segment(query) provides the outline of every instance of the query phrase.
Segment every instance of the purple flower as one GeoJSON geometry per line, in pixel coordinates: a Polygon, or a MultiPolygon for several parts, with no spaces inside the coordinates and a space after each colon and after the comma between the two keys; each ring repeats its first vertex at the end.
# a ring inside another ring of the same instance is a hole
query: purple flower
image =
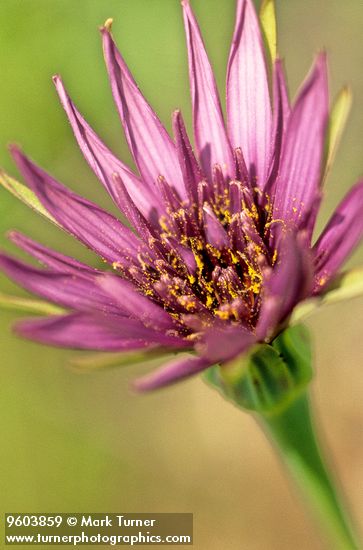
{"type": "MultiPolygon", "coordinates": [[[[269,88],[269,69],[258,19],[251,0],[238,0],[236,24],[227,70],[227,121],[225,125],[215,80],[197,24],[188,1],[182,1],[188,49],[195,146],[194,152],[179,111],[173,112],[173,140],[142,95],[112,39],[109,20],[101,30],[106,62],[116,106],[139,174],[135,175],[104,145],[73,104],[59,76],[54,77],[55,85],[83,155],[134,230],[91,202],[71,192],[36,165],[15,146],[10,151],[29,188],[52,220],[102,257],[114,270],[100,271],[47,248],[18,233],[10,233],[11,240],[46,267],[36,268],[2,252],[0,259],[1,269],[24,288],[66,309],[64,314],[26,320],[16,325],[17,334],[39,342],[73,348],[148,354],[186,352],[135,383],[138,390],[148,390],[175,382],[218,363],[223,365],[258,342],[269,341],[287,324],[293,308],[305,298],[323,293],[363,233],[363,180],[355,185],[339,206],[316,243],[312,245],[312,234],[320,203],[327,159],[325,146],[329,114],[326,57],[319,53],[292,106],[289,101],[283,66],[280,58],[272,59],[272,94],[269,88]]],[[[9,175],[0,176],[11,187],[9,175]]]]}

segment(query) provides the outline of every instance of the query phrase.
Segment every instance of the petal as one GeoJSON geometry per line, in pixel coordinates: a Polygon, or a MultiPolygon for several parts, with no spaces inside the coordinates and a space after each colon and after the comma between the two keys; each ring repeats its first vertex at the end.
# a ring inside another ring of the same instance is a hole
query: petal
{"type": "Polygon", "coordinates": [[[288,94],[288,90],[285,75],[283,63],[281,59],[276,59],[274,66],[273,79],[273,86],[274,90],[273,97],[273,134],[274,138],[273,148],[273,152],[271,160],[271,165],[269,169],[269,177],[265,189],[266,192],[270,197],[274,195],[274,188],[279,169],[283,140],[286,130],[287,124],[290,114],[290,104],[288,94]]]}
{"type": "Polygon", "coordinates": [[[257,178],[257,184],[263,188],[267,178],[271,152],[272,115],[263,41],[257,16],[253,5],[252,0],[238,0],[237,5],[236,25],[228,64],[227,77],[227,104],[228,126],[229,135],[234,149],[241,147],[251,179],[257,178]]]}
{"type": "Polygon", "coordinates": [[[304,84],[298,96],[290,115],[283,148],[278,179],[275,190],[273,219],[280,218],[299,227],[304,226],[304,222],[319,191],[319,184],[321,180],[325,135],[328,117],[328,89],[326,59],[325,54],[320,54],[310,74],[304,84]]]}
{"type": "Polygon", "coordinates": [[[180,165],[185,183],[189,196],[191,202],[196,204],[198,200],[198,196],[197,191],[199,182],[205,179],[196,159],[186,131],[183,119],[180,111],[175,111],[173,114],[173,128],[177,150],[180,165]]]}
{"type": "MultiPolygon", "coordinates": [[[[287,82],[285,69],[283,59],[277,58],[274,65],[274,112],[280,108],[282,113],[283,123],[283,131],[285,131],[287,127],[287,123],[291,112],[291,107],[290,103],[288,86],[287,82]],[[277,106],[281,103],[280,107],[277,106]]],[[[276,121],[274,127],[277,127],[276,121]]]]}
{"type": "Polygon", "coordinates": [[[39,262],[55,271],[68,272],[78,274],[81,272],[85,274],[89,273],[91,276],[97,273],[101,273],[100,271],[85,264],[73,258],[66,256],[46,247],[17,231],[10,231],[8,234],[9,239],[20,248],[38,260],[39,262]]]}
{"type": "Polygon", "coordinates": [[[73,314],[34,319],[30,319],[21,321],[15,325],[15,331],[19,336],[45,344],[63,347],[81,349],[111,351],[116,351],[138,349],[148,347],[151,343],[145,340],[126,338],[115,328],[92,316],[82,313],[71,313],[73,314]]]}
{"type": "Polygon", "coordinates": [[[168,133],[139,90],[129,70],[117,48],[111,36],[109,26],[101,29],[103,39],[104,53],[114,98],[124,129],[129,146],[142,177],[151,189],[155,185],[155,181],[160,175],[164,176],[177,191],[182,199],[187,198],[175,146],[168,133]]]}
{"type": "Polygon", "coordinates": [[[183,8],[184,20],[188,51],[190,82],[192,101],[195,141],[201,163],[205,173],[212,182],[212,169],[215,164],[221,165],[224,175],[234,178],[234,162],[232,152],[226,132],[218,91],[213,73],[197,23],[188,0],[183,0],[182,4],[183,8]]]}
{"type": "Polygon", "coordinates": [[[228,235],[223,226],[214,213],[209,205],[205,204],[203,208],[204,227],[206,236],[207,243],[211,245],[219,250],[224,248],[228,248],[230,244],[229,240],[228,235]]]}
{"type": "Polygon", "coordinates": [[[197,265],[193,251],[190,248],[183,245],[176,239],[172,237],[168,237],[167,241],[170,245],[170,249],[173,254],[180,258],[181,262],[185,265],[188,275],[194,275],[197,270],[197,265]]]}
{"type": "Polygon", "coordinates": [[[198,357],[183,356],[170,362],[151,373],[134,381],[133,386],[135,390],[142,392],[148,391],[163,387],[177,382],[183,379],[197,374],[211,366],[211,363],[204,358],[198,357]]]}
{"type": "Polygon", "coordinates": [[[349,255],[359,242],[363,234],[363,181],[360,181],[351,189],[337,208],[314,247],[313,250],[316,260],[316,282],[315,293],[321,292],[326,285],[336,273],[349,255]]]}
{"type": "Polygon", "coordinates": [[[0,257],[0,269],[10,278],[27,290],[60,305],[77,310],[90,310],[109,311],[120,315],[120,308],[116,306],[114,300],[97,285],[97,280],[98,274],[91,277],[89,273],[84,277],[81,272],[66,273],[54,272],[36,268],[6,254],[1,252],[0,257]]]}
{"type": "Polygon", "coordinates": [[[23,320],[15,326],[17,334],[35,341],[52,345],[82,349],[113,351],[129,350],[142,348],[157,344],[162,346],[179,349],[188,346],[179,338],[165,335],[145,327],[139,321],[122,317],[94,315],[90,313],[77,312],[66,315],[35,319],[23,320]]]}
{"type": "Polygon", "coordinates": [[[118,185],[113,176],[114,173],[118,173],[122,179],[132,199],[138,206],[141,212],[148,218],[152,208],[156,209],[160,206],[151,188],[150,188],[128,169],[128,167],[115,157],[85,120],[76,108],[69,96],[60,77],[57,74],[53,79],[62,104],[67,115],[80,148],[86,160],[98,178],[103,184],[119,208],[123,211],[123,204],[120,198],[118,185]]]}
{"type": "MultiPolygon", "coordinates": [[[[144,242],[148,243],[154,232],[152,226],[139,210],[136,206],[127,190],[126,186],[118,173],[116,173],[112,176],[118,189],[118,193],[123,212],[126,217],[132,226],[138,233],[144,242]]],[[[160,227],[158,227],[159,232],[160,227]]]]}
{"type": "Polygon", "coordinates": [[[60,224],[64,228],[110,263],[119,262],[128,265],[132,260],[137,261],[137,253],[140,242],[131,230],[121,224],[116,218],[93,203],[68,190],[30,160],[18,148],[12,147],[12,155],[17,165],[30,187],[36,194],[43,205],[60,224]]]}
{"type": "Polygon", "coordinates": [[[114,276],[110,274],[106,274],[99,279],[100,288],[113,299],[111,300],[119,305],[127,312],[128,316],[138,319],[146,326],[150,326],[157,330],[166,330],[175,329],[175,324],[171,316],[160,306],[153,302],[145,296],[139,293],[131,283],[118,277],[114,276]]]}
{"type": "Polygon", "coordinates": [[[284,321],[298,302],[304,299],[311,293],[313,281],[313,266],[306,240],[300,235],[286,234],[280,244],[280,250],[279,257],[275,266],[270,272],[264,274],[264,285],[261,308],[258,323],[256,329],[256,335],[259,340],[263,340],[269,338],[279,324],[284,321]]]}
{"type": "Polygon", "coordinates": [[[205,331],[201,339],[201,343],[197,345],[198,352],[202,357],[207,359],[212,364],[229,361],[244,352],[257,341],[253,333],[246,330],[242,326],[217,325],[205,331]]]}

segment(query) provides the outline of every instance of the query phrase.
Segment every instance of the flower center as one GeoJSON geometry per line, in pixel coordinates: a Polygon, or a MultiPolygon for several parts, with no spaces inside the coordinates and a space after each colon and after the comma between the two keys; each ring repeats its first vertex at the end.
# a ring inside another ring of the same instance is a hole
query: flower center
{"type": "Polygon", "coordinates": [[[207,323],[213,318],[242,323],[253,329],[257,320],[265,270],[272,266],[276,260],[276,253],[268,248],[268,227],[271,223],[270,215],[271,209],[268,197],[262,199],[257,190],[252,190],[238,181],[230,181],[227,186],[211,186],[202,181],[198,187],[198,201],[190,201],[184,205],[170,189],[163,198],[167,206],[165,213],[159,218],[160,234],[150,244],[150,249],[161,251],[156,260],[146,252],[139,253],[139,268],[132,268],[132,278],[138,282],[143,293],[153,298],[179,320],[190,322],[191,315],[196,314],[207,323]]]}

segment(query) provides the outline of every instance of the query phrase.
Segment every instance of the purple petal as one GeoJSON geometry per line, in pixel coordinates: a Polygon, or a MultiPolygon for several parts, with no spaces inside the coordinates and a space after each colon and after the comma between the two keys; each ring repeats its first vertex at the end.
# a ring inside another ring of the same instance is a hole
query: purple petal
{"type": "Polygon", "coordinates": [[[363,234],[363,181],[360,181],[351,189],[337,208],[314,247],[313,250],[316,260],[316,282],[315,293],[319,293],[337,272],[348,256],[359,242],[363,234]]]}
{"type": "Polygon", "coordinates": [[[286,133],[278,177],[275,190],[275,198],[273,218],[281,218],[299,227],[303,227],[306,216],[315,200],[318,191],[321,178],[322,161],[323,157],[326,125],[328,118],[328,91],[326,58],[325,54],[320,54],[310,74],[304,84],[297,98],[290,116],[286,133]]]}
{"type": "Polygon", "coordinates": [[[68,315],[57,316],[35,319],[23,320],[15,325],[15,331],[19,336],[45,344],[69,348],[110,351],[118,351],[138,349],[150,346],[150,342],[140,339],[125,338],[119,331],[110,324],[106,325],[103,321],[85,313],[73,313],[68,315]]]}
{"type": "Polygon", "coordinates": [[[249,174],[245,161],[241,148],[236,148],[234,151],[236,167],[236,176],[240,182],[244,184],[245,185],[249,185],[250,183],[249,178],[249,174]]]}
{"type": "Polygon", "coordinates": [[[10,231],[8,234],[9,239],[19,247],[41,263],[55,271],[74,273],[78,275],[81,271],[82,274],[89,274],[92,276],[97,273],[101,273],[100,271],[85,264],[73,258],[66,256],[46,247],[17,231],[10,231]]]}
{"type": "Polygon", "coordinates": [[[142,177],[152,189],[159,175],[164,176],[177,191],[182,199],[186,198],[186,192],[175,146],[164,127],[142,95],[121,55],[117,49],[111,36],[109,28],[104,27],[101,31],[103,36],[104,53],[114,98],[124,129],[129,146],[142,177]]]}
{"type": "Polygon", "coordinates": [[[253,333],[246,330],[240,326],[236,326],[217,324],[215,326],[206,330],[201,339],[201,343],[197,345],[198,353],[212,364],[230,361],[235,357],[243,353],[256,342],[256,338],[253,333]]]}
{"type": "Polygon", "coordinates": [[[125,310],[129,316],[140,320],[146,326],[150,326],[158,330],[166,330],[175,329],[175,324],[171,316],[160,306],[153,302],[145,296],[139,293],[133,285],[129,282],[111,274],[103,275],[99,280],[99,284],[103,291],[109,295],[116,304],[120,304],[121,308],[125,310]]]}
{"type": "Polygon", "coordinates": [[[274,140],[273,151],[269,173],[269,177],[265,189],[269,196],[274,196],[274,186],[278,173],[281,157],[281,153],[283,142],[283,138],[285,134],[291,110],[288,94],[288,90],[282,60],[278,59],[274,63],[273,82],[273,132],[274,140]]]}
{"type": "Polygon", "coordinates": [[[179,338],[162,334],[144,326],[138,320],[110,315],[105,315],[77,312],[68,315],[54,316],[45,318],[25,320],[16,325],[16,331],[20,335],[39,342],[66,347],[73,347],[81,349],[89,349],[109,351],[136,349],[157,345],[174,349],[190,348],[190,344],[179,338]]]}
{"type": "Polygon", "coordinates": [[[183,356],[183,357],[175,359],[158,369],[149,374],[134,381],[133,386],[135,390],[142,392],[149,391],[169,385],[191,376],[195,375],[206,369],[212,365],[208,360],[198,357],[183,356]]]}
{"type": "Polygon", "coordinates": [[[273,269],[264,273],[264,286],[262,298],[262,303],[258,323],[256,329],[256,336],[260,340],[270,337],[274,330],[291,312],[294,306],[300,301],[304,299],[311,293],[313,278],[313,267],[309,249],[302,235],[287,234],[283,237],[279,247],[279,255],[276,263],[273,269]]]}
{"type": "Polygon", "coordinates": [[[288,88],[283,60],[279,58],[277,58],[274,64],[274,72],[273,79],[274,93],[273,91],[274,99],[274,127],[276,130],[278,123],[278,111],[281,111],[282,115],[283,127],[283,132],[286,130],[291,110],[288,88]]]}
{"type": "Polygon", "coordinates": [[[189,248],[184,246],[176,239],[172,237],[168,237],[167,241],[170,245],[170,249],[172,253],[178,257],[180,257],[181,261],[185,266],[189,275],[194,275],[197,270],[197,265],[193,251],[189,248]]]}
{"type": "Polygon", "coordinates": [[[93,203],[68,190],[30,160],[19,149],[12,147],[12,155],[17,165],[27,182],[44,206],[64,228],[110,263],[118,262],[129,265],[132,260],[137,262],[137,254],[140,242],[131,230],[121,224],[116,218],[93,203]]]}
{"type": "Polygon", "coordinates": [[[227,101],[228,129],[233,148],[241,148],[252,180],[256,177],[258,186],[263,187],[267,178],[271,154],[272,122],[272,116],[265,56],[262,37],[257,16],[251,0],[238,0],[237,7],[236,25],[229,60],[227,74],[227,101]]]}
{"type": "Polygon", "coordinates": [[[152,226],[135,205],[120,175],[115,173],[113,176],[114,181],[118,188],[119,198],[122,205],[122,211],[133,227],[138,233],[145,243],[149,243],[154,231],[152,226]]]}
{"type": "Polygon", "coordinates": [[[176,144],[179,161],[191,203],[197,203],[198,199],[197,193],[198,183],[204,179],[203,174],[194,155],[185,127],[183,119],[180,111],[175,111],[173,114],[173,128],[176,144]]]}
{"type": "Polygon", "coordinates": [[[138,206],[141,212],[148,218],[152,208],[156,209],[160,208],[160,202],[159,204],[152,190],[129,170],[104,144],[78,111],[68,95],[60,77],[56,75],[53,79],[62,104],[67,115],[80,148],[85,158],[93,171],[106,188],[118,207],[123,211],[123,204],[121,199],[117,182],[113,177],[113,173],[118,173],[122,179],[132,199],[138,206]]]}
{"type": "Polygon", "coordinates": [[[213,73],[200,32],[197,22],[192,11],[188,0],[182,2],[189,60],[189,69],[193,114],[195,141],[201,163],[205,173],[212,181],[212,169],[215,164],[219,164],[225,176],[234,177],[234,162],[232,152],[226,132],[218,91],[213,73]]]}
{"type": "Polygon", "coordinates": [[[36,268],[6,254],[1,252],[0,257],[0,269],[10,278],[27,290],[60,305],[77,310],[96,310],[118,314],[122,313],[114,300],[98,286],[97,282],[98,274],[92,274],[89,272],[83,275],[83,272],[74,270],[70,272],[53,272],[36,268]]]}
{"type": "Polygon", "coordinates": [[[204,227],[206,235],[207,242],[214,247],[218,249],[228,248],[230,244],[228,236],[223,226],[207,203],[203,207],[204,227]]]}

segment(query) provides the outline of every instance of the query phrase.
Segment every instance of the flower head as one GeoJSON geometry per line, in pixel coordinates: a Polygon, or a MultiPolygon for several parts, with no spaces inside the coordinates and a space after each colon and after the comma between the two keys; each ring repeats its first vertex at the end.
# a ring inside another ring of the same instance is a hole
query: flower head
{"type": "Polygon", "coordinates": [[[6,274],[28,290],[66,309],[62,314],[22,321],[15,327],[18,333],[35,341],[74,348],[149,354],[154,358],[156,352],[185,353],[135,383],[140,390],[153,389],[197,373],[217,363],[224,364],[259,342],[270,341],[285,326],[294,307],[307,297],[322,294],[363,233],[363,181],[355,185],[341,203],[316,243],[312,245],[312,235],[321,199],[323,178],[331,158],[325,153],[329,113],[326,55],[319,53],[292,106],[289,101],[282,60],[265,52],[259,21],[251,0],[238,0],[236,23],[227,70],[227,125],[223,117],[218,91],[199,29],[188,0],[182,2],[188,50],[195,146],[193,151],[180,111],[173,112],[173,140],[138,88],[112,38],[110,19],[101,30],[106,63],[116,106],[139,174],[135,175],[103,143],[73,104],[59,76],[54,77],[55,85],[83,155],[133,229],[93,203],[71,192],[27,158],[17,146],[10,149],[29,189],[26,194],[23,187],[3,173],[1,177],[6,186],[41,210],[52,220],[102,257],[114,270],[98,270],[49,249],[14,231],[10,239],[46,267],[37,269],[2,252],[0,266],[6,274]],[[272,92],[269,84],[271,68],[272,92]]]}

